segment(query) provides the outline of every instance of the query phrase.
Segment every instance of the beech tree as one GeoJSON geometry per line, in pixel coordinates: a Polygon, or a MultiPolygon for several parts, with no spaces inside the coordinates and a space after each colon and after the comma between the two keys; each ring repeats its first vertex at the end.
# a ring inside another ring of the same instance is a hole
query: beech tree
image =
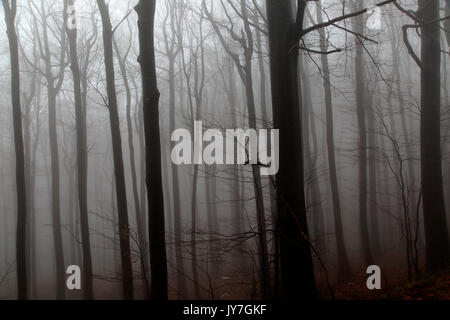
{"type": "Polygon", "coordinates": [[[154,36],[154,23],[156,0],[149,1],[141,0],[135,8],[138,15],[139,39],[140,48],[139,61],[141,67],[142,81],[143,109],[145,137],[146,169],[146,180],[149,217],[148,221],[150,248],[151,274],[151,298],[157,300],[166,300],[168,296],[167,269],[165,239],[164,206],[164,200],[162,183],[161,164],[161,147],[159,127],[159,100],[160,94],[157,85],[155,59],[154,36]]]}
{"type": "Polygon", "coordinates": [[[25,163],[24,148],[22,128],[22,117],[20,93],[20,80],[19,57],[18,40],[15,25],[15,21],[17,10],[17,4],[16,0],[2,0],[9,43],[11,67],[11,93],[12,101],[15,154],[17,202],[17,223],[16,246],[17,281],[18,295],[18,300],[24,300],[28,298],[27,285],[26,240],[27,207],[25,173],[25,163]]]}
{"type": "Polygon", "coordinates": [[[115,179],[118,216],[120,246],[122,270],[122,286],[124,299],[133,299],[134,294],[133,289],[133,274],[131,258],[130,239],[130,234],[128,218],[127,198],[124,171],[121,136],[120,131],[120,123],[117,102],[113,56],[113,32],[108,7],[104,0],[97,0],[102,20],[103,30],[104,58],[106,77],[108,102],[107,107],[109,111],[110,119],[110,125],[112,140],[115,179]]]}
{"type": "Polygon", "coordinates": [[[73,25],[74,21],[69,20],[68,14],[74,14],[74,0],[64,0],[64,18],[69,44],[70,61],[73,80],[76,122],[77,150],[77,161],[78,195],[80,217],[83,263],[83,273],[84,295],[85,299],[93,299],[92,268],[92,261],[90,243],[89,225],[87,201],[87,181],[88,167],[87,144],[86,110],[82,102],[81,79],[80,69],[77,46],[77,30],[76,25],[73,25]]]}

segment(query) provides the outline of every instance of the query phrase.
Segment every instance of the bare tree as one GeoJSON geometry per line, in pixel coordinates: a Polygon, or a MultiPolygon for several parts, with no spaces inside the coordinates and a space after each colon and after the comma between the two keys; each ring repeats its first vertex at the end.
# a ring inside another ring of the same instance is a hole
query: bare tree
{"type": "MultiPolygon", "coordinates": [[[[57,98],[63,84],[66,64],[67,47],[65,26],[63,24],[62,17],[58,18],[53,16],[48,10],[43,0],[41,0],[39,5],[33,1],[29,1],[29,12],[33,16],[34,32],[38,45],[40,57],[43,57],[44,64],[41,69],[40,63],[32,64],[44,78],[47,86],[48,118],[51,174],[51,194],[52,224],[55,250],[56,270],[56,279],[57,299],[65,299],[65,270],[63,246],[61,227],[60,165],[56,114],[57,98]],[[60,49],[56,56],[56,58],[51,47],[51,35],[58,44],[60,49]],[[57,25],[57,29],[49,28],[49,22],[52,17],[57,25]],[[53,74],[56,67],[57,69],[56,75],[53,74]]],[[[28,59],[29,64],[33,62],[28,59]]]]}
{"type": "Polygon", "coordinates": [[[156,1],[150,1],[140,0],[135,9],[138,15],[139,38],[140,48],[139,62],[141,66],[142,80],[144,126],[145,134],[146,169],[146,179],[148,202],[149,217],[148,221],[149,225],[150,256],[151,266],[151,290],[152,298],[156,300],[165,300],[168,298],[167,275],[167,268],[165,238],[164,213],[164,199],[162,182],[161,163],[161,145],[159,127],[159,100],[160,94],[158,90],[157,83],[155,60],[154,35],[154,22],[156,1]]]}
{"type": "Polygon", "coordinates": [[[113,43],[119,63],[120,71],[122,75],[123,84],[126,92],[126,115],[127,123],[128,141],[130,157],[131,172],[132,182],[132,186],[135,209],[136,221],[139,246],[142,250],[143,261],[141,265],[142,267],[141,273],[144,274],[148,268],[148,262],[147,264],[148,255],[146,254],[147,250],[146,239],[146,229],[145,224],[141,210],[137,183],[137,179],[135,157],[133,137],[133,130],[131,114],[131,102],[132,96],[127,71],[126,61],[131,49],[131,40],[123,57],[121,55],[116,40],[113,38],[113,43]]]}
{"type": "MultiPolygon", "coordinates": [[[[328,165],[331,191],[333,203],[334,223],[339,271],[340,279],[350,277],[351,271],[345,246],[342,218],[340,198],[339,188],[337,176],[334,131],[333,106],[333,100],[331,88],[331,79],[328,56],[324,53],[321,57],[325,102],[326,124],[327,153],[328,159],[328,165]]],[[[319,29],[320,45],[320,49],[324,52],[328,51],[329,47],[325,34],[325,29],[319,29]]],[[[319,2],[316,5],[316,14],[318,23],[323,23],[322,13],[319,2]]]]}
{"type": "Polygon", "coordinates": [[[450,248],[445,209],[442,170],[441,139],[440,125],[441,119],[441,87],[440,83],[441,77],[441,51],[439,17],[439,1],[418,0],[419,7],[417,15],[421,28],[421,50],[422,54],[420,62],[421,76],[421,165],[424,219],[426,244],[427,264],[428,270],[435,272],[444,266],[450,259],[450,248]]]}
{"type": "MultiPolygon", "coordinates": [[[[253,85],[252,66],[252,62],[254,51],[254,38],[248,11],[249,11],[247,0],[239,0],[239,14],[236,5],[231,5],[234,11],[242,18],[243,26],[242,35],[240,36],[235,33],[233,29],[233,22],[229,21],[231,27],[227,27],[232,37],[244,51],[243,64],[241,63],[241,59],[238,54],[234,53],[225,39],[219,27],[219,23],[214,19],[204,0],[203,3],[203,8],[206,15],[218,37],[222,46],[234,62],[241,80],[245,88],[246,99],[248,112],[248,127],[252,129],[257,129],[256,111],[253,85]]],[[[265,214],[263,194],[260,172],[258,165],[252,165],[252,171],[253,185],[255,197],[258,232],[258,241],[259,269],[261,292],[263,298],[268,298],[270,290],[269,270],[265,214]]],[[[224,1],[220,1],[223,9],[227,10],[223,2],[224,1]]],[[[226,16],[230,19],[230,16],[227,12],[226,16]]]]}
{"type": "Polygon", "coordinates": [[[76,122],[77,160],[76,162],[77,166],[78,198],[80,215],[82,249],[83,259],[83,278],[84,298],[89,300],[93,298],[92,269],[92,261],[90,244],[89,225],[87,199],[87,182],[88,166],[87,143],[86,112],[86,108],[83,107],[83,103],[81,87],[81,78],[77,47],[77,27],[71,25],[69,19],[68,13],[74,14],[74,0],[64,0],[64,19],[66,27],[67,36],[69,41],[69,50],[74,89],[74,94],[76,122]]]}
{"type": "Polygon", "coordinates": [[[316,292],[313,267],[306,216],[304,191],[302,142],[299,93],[298,60],[298,51],[290,48],[297,46],[299,40],[294,33],[302,30],[306,3],[299,0],[296,19],[290,1],[276,0],[268,0],[267,4],[272,92],[272,104],[274,123],[274,127],[280,129],[280,152],[279,157],[280,167],[276,178],[278,223],[279,227],[278,232],[280,251],[281,279],[282,294],[285,299],[312,298],[316,296],[316,292]]]}
{"type": "Polygon", "coordinates": [[[3,6],[5,13],[5,19],[9,43],[11,66],[11,88],[13,120],[15,152],[16,172],[17,206],[17,216],[16,251],[18,299],[23,300],[27,299],[28,295],[27,288],[26,245],[26,231],[27,209],[25,170],[25,163],[22,127],[22,115],[20,99],[20,82],[19,53],[17,35],[15,25],[15,21],[17,10],[17,4],[16,0],[2,0],[3,6]]]}
{"type": "Polygon", "coordinates": [[[107,90],[108,98],[107,105],[110,117],[110,126],[112,139],[115,180],[116,184],[116,191],[118,214],[119,232],[121,255],[123,296],[125,300],[133,299],[134,294],[133,289],[133,274],[131,258],[130,239],[130,234],[128,218],[127,198],[125,182],[120,125],[115,84],[115,75],[113,57],[113,32],[108,7],[104,0],[97,0],[102,20],[103,30],[104,58],[107,84],[107,90]]]}

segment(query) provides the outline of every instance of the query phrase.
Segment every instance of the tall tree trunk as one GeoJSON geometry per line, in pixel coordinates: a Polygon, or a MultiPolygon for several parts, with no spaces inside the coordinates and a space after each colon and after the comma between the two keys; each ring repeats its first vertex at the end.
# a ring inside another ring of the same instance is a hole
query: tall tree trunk
{"type": "Polygon", "coordinates": [[[51,179],[51,199],[52,223],[56,268],[56,293],[57,299],[65,299],[65,268],[61,224],[60,174],[60,165],[57,126],[56,103],[57,96],[61,88],[64,77],[65,43],[65,30],[63,26],[61,29],[61,42],[64,44],[61,49],[59,73],[56,77],[53,75],[52,54],[50,47],[48,32],[48,14],[45,9],[45,5],[43,0],[41,0],[42,45],[45,64],[44,76],[46,80],[47,84],[48,114],[49,143],[50,147],[51,179]]]}
{"type": "Polygon", "coordinates": [[[309,80],[306,76],[306,72],[307,70],[302,57],[299,58],[299,71],[302,76],[302,87],[300,88],[303,99],[303,132],[304,154],[305,162],[306,166],[305,171],[305,181],[308,192],[305,193],[310,196],[310,203],[306,206],[310,208],[310,214],[312,214],[312,230],[313,239],[316,243],[316,248],[322,250],[326,247],[324,236],[325,232],[322,202],[318,178],[318,172],[317,168],[318,162],[318,147],[317,134],[315,124],[314,113],[312,109],[311,89],[310,87],[309,80]],[[320,236],[322,236],[323,240],[320,240],[320,236]]]}
{"type": "Polygon", "coordinates": [[[368,128],[368,177],[369,181],[368,192],[368,198],[370,225],[371,247],[375,256],[379,255],[380,251],[379,236],[378,207],[377,174],[377,161],[376,157],[377,153],[377,148],[375,120],[375,108],[372,101],[367,102],[368,112],[367,116],[368,128]]]}
{"type": "MultiPolygon", "coordinates": [[[[241,187],[241,170],[237,167],[233,172],[233,200],[232,229],[234,234],[239,235],[243,232],[242,225],[242,213],[241,209],[242,203],[242,196],[240,191],[241,187]]],[[[223,86],[229,85],[228,93],[227,96],[230,107],[230,114],[232,127],[237,129],[237,112],[236,81],[234,65],[230,57],[227,61],[227,67],[228,73],[225,81],[229,81],[223,86]]],[[[243,246],[239,245],[236,249],[236,256],[235,260],[238,264],[238,270],[243,271],[245,270],[245,259],[242,250],[243,246]]]]}
{"type": "Polygon", "coordinates": [[[17,5],[16,0],[12,0],[10,5],[9,0],[2,0],[5,13],[5,19],[9,43],[11,66],[11,93],[12,99],[13,121],[16,168],[17,209],[17,216],[16,252],[18,299],[23,300],[27,299],[27,278],[26,255],[26,230],[27,210],[25,172],[24,146],[22,128],[22,117],[20,101],[20,75],[19,62],[18,43],[15,25],[15,20],[17,9],[17,5]]]}
{"type": "Polygon", "coordinates": [[[87,143],[87,133],[85,108],[83,108],[81,86],[81,80],[80,69],[77,50],[77,28],[70,29],[68,26],[68,8],[73,8],[74,4],[74,0],[64,0],[65,8],[64,12],[66,25],[66,30],[69,42],[71,69],[73,78],[74,90],[76,130],[77,152],[77,168],[78,196],[80,220],[83,264],[83,278],[84,298],[90,300],[94,298],[93,293],[92,268],[92,260],[90,244],[89,225],[87,199],[87,182],[88,166],[87,143]]]}
{"type": "MultiPolygon", "coordinates": [[[[338,264],[338,272],[340,279],[348,278],[351,274],[351,270],[345,246],[339,189],[337,174],[335,148],[334,127],[333,108],[333,104],[331,86],[331,80],[328,57],[324,53],[321,57],[325,103],[326,125],[326,137],[327,145],[328,165],[334,217],[334,226],[336,241],[338,264]]],[[[325,30],[319,28],[320,46],[322,51],[325,52],[328,50],[328,43],[325,34],[325,30]]],[[[323,21],[321,11],[317,3],[316,12],[318,23],[322,23],[323,21]]]]}
{"type": "MultiPolygon", "coordinates": [[[[186,282],[183,274],[184,270],[184,266],[182,252],[182,245],[183,241],[182,230],[182,222],[180,198],[180,187],[179,182],[178,167],[172,162],[171,166],[172,172],[172,184],[173,200],[174,230],[175,260],[177,271],[177,283],[178,297],[181,298],[186,294],[186,282]]],[[[169,56],[169,66],[168,70],[169,76],[168,83],[169,81],[169,100],[170,116],[169,114],[170,130],[172,131],[176,129],[176,112],[175,89],[175,61],[169,56]]]]}
{"type": "Polygon", "coordinates": [[[160,95],[157,86],[157,82],[155,60],[154,37],[154,21],[156,0],[149,1],[141,0],[135,9],[138,15],[138,20],[140,51],[139,62],[141,66],[143,95],[143,107],[145,136],[146,166],[146,177],[149,217],[148,221],[149,227],[150,257],[151,265],[151,290],[152,298],[156,300],[166,300],[168,297],[167,278],[167,269],[165,239],[164,212],[164,201],[161,168],[161,146],[159,126],[159,111],[158,107],[160,95]]]}
{"type": "Polygon", "coordinates": [[[120,125],[116,94],[113,55],[113,46],[112,41],[113,35],[108,6],[106,5],[104,0],[97,0],[98,5],[102,19],[103,31],[104,59],[107,84],[108,107],[110,118],[110,125],[112,140],[114,167],[116,186],[116,192],[118,213],[120,246],[121,250],[122,276],[123,296],[125,300],[133,299],[133,274],[131,258],[130,241],[126,190],[122,149],[122,144],[120,130],[120,125]]]}
{"type": "Polygon", "coordinates": [[[441,62],[440,27],[438,23],[430,23],[439,19],[439,1],[419,0],[419,16],[424,22],[421,28],[421,47],[422,51],[421,64],[421,117],[420,121],[421,131],[421,165],[424,221],[426,245],[427,269],[432,272],[436,272],[448,262],[450,256],[449,239],[446,217],[444,199],[442,171],[440,120],[441,78],[440,72],[441,62]]]}
{"type": "MultiPolygon", "coordinates": [[[[400,114],[400,124],[405,146],[406,156],[408,160],[408,179],[409,185],[407,186],[409,189],[409,213],[411,217],[416,217],[416,210],[417,204],[415,176],[414,163],[415,165],[413,150],[415,142],[409,134],[411,130],[408,130],[407,119],[407,109],[402,91],[401,72],[400,46],[395,36],[392,38],[392,44],[393,70],[395,82],[395,88],[400,114]]],[[[393,132],[393,136],[395,136],[395,122],[393,119],[393,113],[390,114],[391,121],[391,125],[393,132]]],[[[395,27],[394,18],[391,18],[392,33],[395,34],[394,27],[395,27]]],[[[419,223],[417,220],[415,223],[419,223]]]]}
{"type": "MultiPolygon", "coordinates": [[[[261,116],[263,124],[263,127],[268,128],[271,124],[271,119],[269,119],[268,111],[267,94],[267,87],[266,72],[264,64],[263,39],[261,35],[259,17],[255,15],[255,24],[256,42],[256,46],[258,57],[258,63],[260,80],[260,84],[261,112],[261,116]]],[[[270,213],[272,228],[275,228],[276,224],[276,202],[275,189],[273,185],[269,182],[269,195],[270,213]]],[[[274,255],[277,250],[277,241],[276,238],[273,242],[272,248],[274,255]]],[[[275,260],[275,272],[277,269],[277,263],[275,260]]],[[[277,277],[276,272],[275,273],[275,277],[277,277]]]]}
{"type": "Polygon", "coordinates": [[[207,211],[207,230],[208,234],[207,257],[207,270],[208,276],[212,278],[211,280],[214,281],[218,279],[219,260],[217,257],[221,256],[219,252],[220,248],[217,243],[218,239],[217,234],[219,232],[216,223],[217,219],[216,190],[216,166],[214,165],[204,167],[206,177],[205,178],[205,188],[206,186],[205,196],[207,211]]]}
{"type": "MultiPolygon", "coordinates": [[[[147,259],[148,259],[146,240],[146,230],[140,204],[137,182],[135,155],[133,137],[133,130],[131,114],[131,93],[126,66],[126,59],[131,49],[131,43],[126,53],[122,58],[119,49],[115,40],[113,39],[114,48],[117,54],[120,68],[126,93],[126,111],[127,127],[129,151],[131,171],[133,196],[134,200],[138,241],[138,244],[141,257],[141,272],[144,283],[146,280],[146,274],[148,267],[147,259]]],[[[145,282],[143,286],[147,286],[145,282]]]]}
{"type": "Polygon", "coordinates": [[[199,171],[198,165],[194,165],[193,179],[193,183],[192,187],[193,189],[191,197],[191,236],[190,240],[192,253],[191,269],[192,267],[193,276],[194,294],[196,299],[200,299],[200,295],[199,286],[200,286],[197,263],[198,265],[197,256],[197,245],[196,241],[197,225],[197,199],[198,177],[198,169],[199,171]]]}
{"type": "Polygon", "coordinates": [[[54,240],[56,264],[56,273],[57,299],[64,299],[65,293],[65,270],[61,228],[60,195],[60,176],[59,153],[59,149],[57,139],[56,114],[56,92],[49,84],[48,91],[49,127],[50,153],[51,168],[52,210],[52,224],[54,236],[54,240]]]}
{"type": "MultiPolygon", "coordinates": [[[[297,45],[298,40],[293,33],[295,29],[295,22],[290,1],[280,0],[268,0],[267,4],[272,92],[272,105],[274,121],[274,127],[280,130],[279,172],[276,177],[280,256],[282,293],[285,299],[311,299],[316,297],[316,291],[314,274],[306,215],[304,191],[301,119],[299,92],[298,61],[298,51],[289,49],[297,45]]],[[[297,21],[297,25],[302,26],[305,3],[300,2],[297,17],[301,17],[301,21],[297,21]]]]}
{"type": "Polygon", "coordinates": [[[35,162],[35,143],[39,140],[37,136],[32,146],[31,139],[32,113],[32,106],[37,91],[37,83],[36,71],[34,71],[31,83],[31,86],[28,91],[23,93],[23,102],[22,104],[24,108],[23,121],[24,133],[23,131],[24,139],[25,175],[27,206],[28,204],[27,213],[28,215],[26,231],[27,268],[27,277],[29,293],[29,298],[33,298],[35,293],[33,290],[33,274],[35,267],[34,259],[35,255],[35,221],[34,217],[35,213],[35,162]]]}
{"type": "MultiPolygon", "coordinates": [[[[255,196],[258,233],[258,247],[259,263],[260,287],[263,299],[267,299],[269,296],[269,287],[270,283],[269,274],[268,253],[266,235],[266,227],[264,203],[260,172],[260,168],[256,165],[252,165],[252,177],[255,196]]],[[[250,129],[257,129],[256,118],[256,111],[253,91],[253,87],[251,55],[246,54],[246,60],[245,85],[248,110],[248,123],[250,129]]]]}
{"type": "MultiPolygon", "coordinates": [[[[356,110],[358,121],[358,128],[359,142],[358,146],[359,156],[359,212],[360,236],[365,265],[369,266],[373,264],[372,252],[369,235],[367,216],[367,193],[368,189],[367,142],[366,117],[366,105],[364,69],[363,44],[358,36],[354,38],[356,42],[355,67],[355,82],[356,104],[356,110]]],[[[352,24],[353,31],[359,34],[363,34],[363,16],[361,15],[355,17],[352,24]]],[[[356,11],[362,9],[364,4],[363,0],[354,5],[356,11]]]]}

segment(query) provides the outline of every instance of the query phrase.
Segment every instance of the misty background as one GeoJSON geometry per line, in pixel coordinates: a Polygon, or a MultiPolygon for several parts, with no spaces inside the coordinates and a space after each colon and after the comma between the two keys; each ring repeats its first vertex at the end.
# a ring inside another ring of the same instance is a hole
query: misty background
{"type": "MultiPolygon", "coordinates": [[[[259,177],[262,195],[255,194],[255,176],[251,165],[176,166],[171,163],[171,132],[179,127],[192,130],[194,120],[201,120],[206,128],[273,128],[266,1],[235,0],[211,1],[159,0],[156,6],[155,29],[156,72],[158,76],[162,173],[164,196],[166,239],[169,298],[248,299],[262,297],[263,281],[276,288],[277,259],[275,186],[271,177],[259,177]],[[265,251],[268,270],[265,281],[261,275],[261,255],[265,251]],[[249,113],[250,96],[255,110],[249,113]],[[259,212],[263,203],[263,224],[259,212]]],[[[330,297],[330,285],[338,291],[342,270],[337,249],[333,194],[330,176],[327,129],[332,121],[337,183],[345,255],[349,268],[344,278],[365,284],[367,260],[360,233],[366,231],[374,264],[380,265],[388,281],[394,282],[414,275],[425,263],[424,223],[421,207],[420,126],[420,70],[404,43],[402,26],[412,23],[410,18],[392,5],[380,7],[382,27],[378,31],[367,28],[368,13],[307,34],[299,43],[299,70],[301,85],[305,196],[316,283],[322,296],[330,297]],[[365,134],[367,159],[366,180],[367,230],[361,230],[361,182],[360,177],[361,129],[365,134]],[[358,117],[358,95],[363,91],[364,129],[358,117]],[[331,90],[332,118],[327,118],[325,86],[331,90]],[[325,50],[329,65],[324,68],[325,50]]],[[[28,187],[28,209],[27,244],[29,297],[35,299],[54,299],[59,285],[56,266],[54,218],[52,208],[52,158],[49,124],[49,73],[56,101],[56,130],[59,164],[60,224],[64,269],[71,265],[83,265],[77,183],[77,148],[73,82],[64,17],[64,1],[48,0],[18,1],[16,24],[19,46],[22,115],[28,187]]],[[[96,1],[76,0],[75,5],[78,33],[77,44],[83,102],[85,112],[88,162],[87,199],[94,298],[122,299],[121,281],[122,277],[116,197],[101,18],[96,1]]],[[[135,1],[108,1],[112,28],[115,76],[126,189],[135,298],[148,298],[149,269],[141,74],[138,60],[139,44],[135,1]]],[[[0,38],[0,171],[0,298],[15,299],[17,288],[15,279],[16,207],[15,157],[11,101],[11,77],[8,41],[5,24],[2,19],[0,38]]],[[[441,120],[442,171],[447,221],[450,215],[449,86],[447,82],[449,49],[444,30],[441,34],[441,120]]],[[[322,0],[308,3],[304,21],[304,28],[372,5],[369,1],[322,0]]],[[[420,55],[420,35],[412,28],[407,32],[410,46],[420,55]]],[[[82,299],[82,292],[64,290],[65,299],[82,299]]],[[[400,1],[403,7],[416,11],[415,1],[400,1]]]]}

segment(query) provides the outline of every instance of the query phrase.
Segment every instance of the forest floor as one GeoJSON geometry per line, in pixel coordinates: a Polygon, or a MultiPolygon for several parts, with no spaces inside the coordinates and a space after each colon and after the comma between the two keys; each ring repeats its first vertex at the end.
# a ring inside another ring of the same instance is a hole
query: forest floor
{"type": "Polygon", "coordinates": [[[424,275],[418,280],[409,282],[405,280],[404,274],[399,274],[397,280],[392,277],[388,283],[384,282],[381,290],[368,290],[365,286],[365,282],[357,281],[350,281],[345,283],[341,283],[334,286],[334,295],[336,300],[450,300],[450,268],[435,276],[428,275],[424,275]]]}

